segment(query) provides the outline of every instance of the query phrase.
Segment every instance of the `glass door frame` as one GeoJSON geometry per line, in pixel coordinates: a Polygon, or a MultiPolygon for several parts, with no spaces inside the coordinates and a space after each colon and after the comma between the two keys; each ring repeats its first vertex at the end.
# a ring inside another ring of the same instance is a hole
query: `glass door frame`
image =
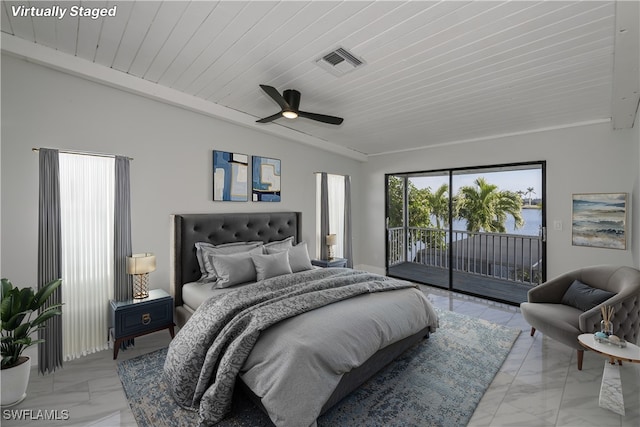
{"type": "MultiPolygon", "coordinates": [[[[541,234],[540,238],[542,266],[541,271],[541,281],[545,282],[547,273],[547,263],[546,232],[547,228],[546,191],[546,160],[534,161],[463,167],[418,171],[390,173],[385,173],[385,272],[392,277],[389,273],[390,265],[390,246],[389,217],[390,213],[389,178],[394,176],[403,178],[403,217],[404,239],[406,239],[408,227],[408,186],[409,178],[413,176],[448,174],[449,200],[448,242],[452,242],[454,237],[453,210],[453,199],[451,192],[454,176],[466,171],[470,172],[495,171],[514,169],[523,169],[530,165],[532,169],[540,167],[541,171],[541,234]]],[[[448,287],[436,284],[421,282],[425,284],[461,293],[468,293],[453,287],[454,272],[453,259],[453,245],[449,244],[448,249],[449,262],[448,275],[448,287]]],[[[483,295],[471,294],[486,298],[513,304],[513,302],[505,301],[483,295]]],[[[407,261],[407,248],[404,248],[404,257],[407,261]]]]}

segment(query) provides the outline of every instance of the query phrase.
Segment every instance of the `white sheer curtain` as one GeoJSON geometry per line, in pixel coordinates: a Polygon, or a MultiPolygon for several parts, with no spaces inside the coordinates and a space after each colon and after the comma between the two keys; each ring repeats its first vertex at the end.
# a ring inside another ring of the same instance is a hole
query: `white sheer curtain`
{"type": "Polygon", "coordinates": [[[344,182],[344,176],[328,174],[327,179],[329,206],[329,234],[336,234],[337,238],[337,243],[334,248],[335,257],[344,258],[344,249],[343,245],[344,237],[344,205],[345,195],[344,191],[345,187],[344,182]]]}
{"type": "Polygon", "coordinates": [[[59,157],[60,169],[60,192],[62,248],[62,276],[64,280],[62,328],[63,328],[63,353],[65,362],[73,359],[108,348],[108,326],[109,320],[108,301],[113,298],[113,254],[114,230],[113,223],[114,201],[114,158],[60,153],[59,157]]]}
{"type": "MultiPolygon", "coordinates": [[[[337,238],[337,243],[334,247],[334,256],[340,258],[344,257],[344,232],[345,226],[344,222],[345,198],[345,176],[339,175],[327,174],[328,215],[329,219],[329,232],[326,234],[336,234],[337,238]]],[[[320,214],[321,210],[317,208],[317,231],[316,229],[317,254],[321,253],[320,245],[325,241],[320,228],[321,221],[320,214]]],[[[321,174],[317,173],[317,206],[321,205],[320,196],[321,198],[321,174]]]]}

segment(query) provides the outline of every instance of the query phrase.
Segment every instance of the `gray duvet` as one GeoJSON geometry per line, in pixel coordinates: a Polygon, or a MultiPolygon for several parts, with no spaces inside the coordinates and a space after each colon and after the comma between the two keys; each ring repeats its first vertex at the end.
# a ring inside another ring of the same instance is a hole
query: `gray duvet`
{"type": "Polygon", "coordinates": [[[223,419],[230,409],[233,389],[237,375],[260,397],[272,420],[278,426],[313,426],[320,410],[340,380],[343,374],[360,365],[380,349],[428,326],[435,330],[437,319],[435,313],[422,293],[410,283],[351,269],[319,269],[278,277],[244,287],[219,298],[213,298],[203,303],[176,336],[170,345],[164,369],[165,378],[177,403],[186,408],[199,411],[200,425],[212,425],[223,419]]]}

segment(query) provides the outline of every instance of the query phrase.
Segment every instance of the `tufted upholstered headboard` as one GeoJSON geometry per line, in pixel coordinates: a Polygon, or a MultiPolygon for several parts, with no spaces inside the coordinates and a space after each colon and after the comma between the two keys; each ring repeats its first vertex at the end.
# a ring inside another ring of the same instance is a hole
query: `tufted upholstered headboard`
{"type": "Polygon", "coordinates": [[[262,241],[266,243],[293,236],[296,243],[300,241],[301,235],[301,212],[267,212],[265,213],[234,213],[212,214],[177,214],[171,216],[172,235],[171,250],[171,289],[175,305],[180,307],[183,303],[181,289],[183,284],[196,281],[200,278],[200,270],[196,256],[195,242],[208,242],[216,245],[226,243],[245,241],[262,241]]]}

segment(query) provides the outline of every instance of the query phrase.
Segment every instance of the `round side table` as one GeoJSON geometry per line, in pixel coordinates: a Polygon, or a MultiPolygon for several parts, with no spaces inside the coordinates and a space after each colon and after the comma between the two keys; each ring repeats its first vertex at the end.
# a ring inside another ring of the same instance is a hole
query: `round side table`
{"type": "Polygon", "coordinates": [[[624,361],[634,363],[640,363],[640,347],[627,342],[625,347],[620,347],[616,345],[607,343],[603,343],[596,341],[593,334],[581,334],[578,338],[581,345],[586,348],[607,357],[609,360],[605,362],[599,398],[599,406],[610,410],[624,416],[625,412],[624,401],[619,366],[624,361]]]}

